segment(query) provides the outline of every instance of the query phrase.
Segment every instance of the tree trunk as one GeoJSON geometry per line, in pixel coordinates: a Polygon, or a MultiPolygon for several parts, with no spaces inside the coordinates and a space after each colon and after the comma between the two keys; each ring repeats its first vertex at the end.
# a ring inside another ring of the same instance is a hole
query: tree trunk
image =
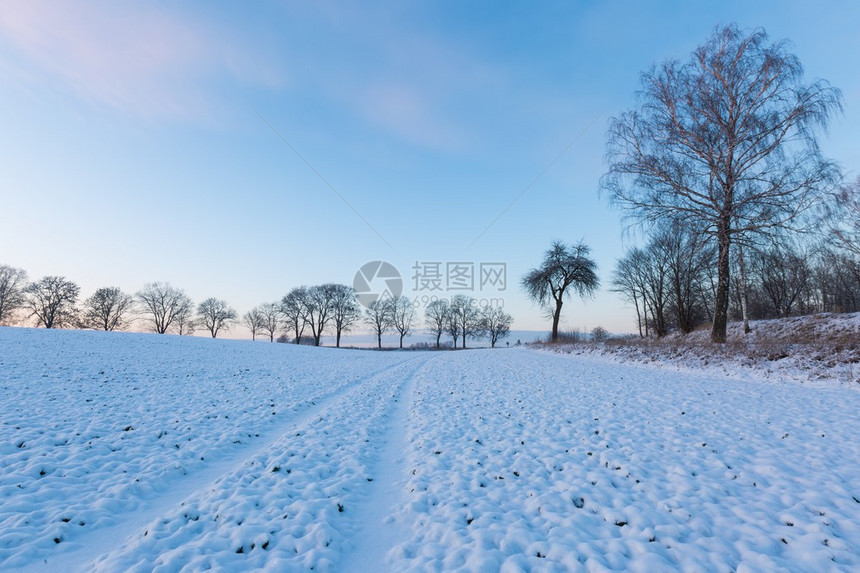
{"type": "Polygon", "coordinates": [[[437,332],[436,345],[437,351],[440,347],[441,330],[440,332],[437,332]]]}
{"type": "Polygon", "coordinates": [[[402,349],[403,347],[403,341],[404,335],[402,334],[400,335],[399,344],[399,348],[402,349]]]}
{"type": "Polygon", "coordinates": [[[729,301],[730,261],[729,257],[730,249],[729,222],[721,219],[718,230],[718,276],[713,325],[711,335],[711,341],[715,343],[725,343],[727,338],[727,317],[729,301]]]}
{"type": "Polygon", "coordinates": [[[739,286],[740,294],[744,334],[748,334],[751,330],[749,326],[747,307],[747,293],[745,285],[745,266],[743,254],[743,248],[741,244],[738,245],[739,257],[739,286]]]}
{"type": "Polygon", "coordinates": [[[377,335],[378,339],[378,348],[380,349],[382,348],[381,341],[381,332],[378,331],[377,335]]]}
{"type": "Polygon", "coordinates": [[[563,302],[560,298],[556,300],[556,308],[553,314],[553,318],[551,340],[553,342],[557,342],[558,338],[558,328],[563,302]]]}
{"type": "Polygon", "coordinates": [[[637,322],[638,330],[640,338],[644,338],[642,327],[642,321],[641,314],[639,308],[638,299],[634,290],[633,295],[633,299],[637,317],[637,322]]]}
{"type": "Polygon", "coordinates": [[[337,329],[336,332],[336,347],[338,348],[340,347],[341,333],[341,329],[337,329]]]}

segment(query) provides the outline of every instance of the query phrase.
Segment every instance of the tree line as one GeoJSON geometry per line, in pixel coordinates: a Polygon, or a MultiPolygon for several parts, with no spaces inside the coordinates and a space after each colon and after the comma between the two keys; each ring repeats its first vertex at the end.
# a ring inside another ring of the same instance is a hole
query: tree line
{"type": "MultiPolygon", "coordinates": [[[[407,297],[382,297],[366,308],[361,307],[352,286],[332,283],[294,288],[279,300],[258,305],[241,316],[224,300],[210,297],[196,305],[183,290],[165,282],[148,283],[135,294],[124,293],[119,287],[102,287],[78,305],[80,287],[63,276],[47,276],[30,283],[24,270],[0,264],[0,324],[10,324],[22,313],[46,328],[78,328],[110,331],[127,329],[138,320],[143,320],[152,333],[190,335],[202,327],[214,338],[240,323],[249,329],[253,341],[261,334],[273,341],[320,344],[323,334],[333,334],[337,348],[344,334],[363,324],[376,335],[379,349],[384,334],[394,330],[399,336],[399,345],[420,326],[415,304],[407,297]]],[[[435,335],[435,348],[441,348],[441,337],[446,334],[452,337],[451,347],[466,347],[466,338],[488,337],[492,347],[508,335],[513,318],[498,307],[481,308],[474,298],[458,294],[450,300],[441,299],[430,301],[425,310],[425,325],[435,335]]]]}

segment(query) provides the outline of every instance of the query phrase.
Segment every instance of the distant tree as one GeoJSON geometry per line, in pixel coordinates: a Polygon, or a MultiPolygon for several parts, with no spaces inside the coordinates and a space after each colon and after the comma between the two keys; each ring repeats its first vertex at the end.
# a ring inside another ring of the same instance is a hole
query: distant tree
{"type": "Polygon", "coordinates": [[[597,326],[592,329],[591,334],[591,339],[596,342],[605,342],[609,337],[609,333],[606,329],[601,326],[597,326]]]}
{"type": "Polygon", "coordinates": [[[437,299],[431,301],[425,308],[425,322],[436,338],[436,348],[439,349],[441,336],[447,329],[448,317],[449,319],[448,302],[444,299],[437,299]]]}
{"type": "Polygon", "coordinates": [[[488,336],[491,343],[491,347],[494,348],[496,343],[500,340],[508,336],[513,319],[513,317],[505,312],[501,307],[486,307],[480,312],[481,329],[488,336]]]}
{"type": "Polygon", "coordinates": [[[382,335],[393,325],[393,299],[389,297],[382,297],[371,303],[369,307],[365,309],[364,322],[370,326],[377,337],[378,344],[378,348],[382,349],[382,335]]]}
{"type": "Polygon", "coordinates": [[[808,210],[839,177],[838,167],[823,158],[816,141],[820,129],[825,127],[832,113],[841,108],[841,94],[824,80],[804,83],[802,66],[785,42],[771,43],[762,28],[747,34],[732,25],[717,29],[704,45],[695,50],[686,65],[672,59],[641,75],[640,106],[611,119],[608,134],[608,171],[601,184],[614,203],[641,221],[682,220],[708,233],[717,241],[717,287],[711,341],[725,343],[730,283],[730,248],[736,238],[798,226],[798,215],[808,210]]]}
{"type": "Polygon", "coordinates": [[[236,311],[227,304],[226,301],[213,298],[207,298],[199,304],[198,309],[199,319],[210,333],[212,338],[216,338],[219,331],[229,329],[235,321],[237,317],[236,311]]]}
{"type": "Polygon", "coordinates": [[[336,284],[331,286],[331,319],[335,329],[336,341],[336,347],[340,348],[340,343],[342,334],[349,331],[353,326],[361,320],[361,310],[356,296],[355,289],[346,285],[336,284]]]}
{"type": "Polygon", "coordinates": [[[636,247],[627,251],[623,257],[617,261],[611,282],[613,291],[620,293],[626,299],[633,302],[637,317],[637,327],[641,339],[648,335],[648,313],[645,292],[647,288],[645,281],[645,271],[648,261],[646,254],[641,248],[636,247]]]}
{"type": "MultiPolygon", "coordinates": [[[[466,349],[466,340],[468,336],[473,336],[478,335],[481,331],[480,313],[475,299],[464,295],[456,295],[449,301],[449,306],[450,320],[454,322],[456,326],[456,331],[459,332],[462,342],[462,348],[466,349]]],[[[453,345],[456,349],[456,338],[453,345]]],[[[452,331],[455,329],[448,329],[452,331]]]]}
{"type": "Polygon", "coordinates": [[[647,264],[643,267],[644,274],[645,288],[644,292],[646,304],[650,310],[652,320],[651,325],[654,333],[659,339],[668,333],[667,311],[670,301],[669,272],[669,257],[663,241],[652,239],[645,250],[647,264]]]}
{"type": "Polygon", "coordinates": [[[391,318],[391,323],[394,328],[399,334],[399,348],[403,349],[403,341],[404,337],[410,335],[415,321],[415,310],[412,302],[407,296],[400,296],[392,301],[391,318]]]}
{"type": "Polygon", "coordinates": [[[265,303],[259,307],[262,318],[260,329],[264,333],[268,334],[270,342],[274,341],[276,333],[280,330],[283,322],[283,312],[280,304],[276,303],[265,303]]]}
{"type": "Polygon", "coordinates": [[[715,256],[714,250],[709,243],[707,235],[697,229],[687,227],[677,223],[663,224],[653,240],[660,258],[665,260],[667,265],[667,279],[671,303],[675,316],[675,321],[680,331],[685,334],[691,332],[701,321],[705,312],[703,308],[704,304],[701,294],[704,290],[704,283],[715,256]]]}
{"type": "Polygon", "coordinates": [[[808,291],[811,280],[812,272],[809,262],[809,257],[786,246],[776,245],[767,251],[758,253],[754,261],[755,270],[758,277],[758,284],[768,303],[773,315],[782,318],[790,316],[792,312],[801,301],[804,294],[808,291]]]}
{"type": "Polygon", "coordinates": [[[136,295],[144,310],[144,313],[150,315],[153,330],[160,334],[165,334],[175,322],[179,321],[181,325],[179,334],[183,334],[182,329],[190,324],[193,307],[193,303],[183,290],[176,288],[165,282],[147,283],[136,295]]]}
{"type": "Polygon", "coordinates": [[[27,304],[40,324],[47,328],[61,327],[70,323],[74,317],[74,305],[77,300],[80,290],[79,286],[61,276],[45,276],[38,281],[27,286],[25,290],[28,296],[27,304]]]}
{"type": "Polygon", "coordinates": [[[835,197],[835,201],[829,206],[830,228],[835,236],[843,247],[855,255],[860,255],[860,175],[854,181],[841,187],[835,197]]]}
{"type": "Polygon", "coordinates": [[[573,291],[582,297],[591,296],[599,286],[599,280],[596,274],[596,263],[589,257],[590,249],[583,242],[570,246],[555,240],[545,254],[541,266],[531,270],[523,277],[521,284],[528,296],[552,314],[552,342],[558,341],[558,327],[564,300],[573,291]]]}
{"type": "Polygon", "coordinates": [[[195,308],[190,298],[186,305],[180,308],[176,315],[173,323],[171,329],[181,336],[191,336],[199,326],[199,322],[195,315],[195,308]]]}
{"type": "Polygon", "coordinates": [[[445,317],[445,332],[452,337],[452,349],[458,349],[458,341],[460,337],[461,331],[460,323],[458,314],[455,314],[449,303],[445,317]]]}
{"type": "Polygon", "coordinates": [[[26,302],[25,290],[27,278],[27,274],[24,270],[5,265],[0,265],[0,325],[8,323],[11,318],[13,313],[19,308],[23,307],[26,302]]]}
{"type": "Polygon", "coordinates": [[[83,325],[87,328],[107,331],[122,330],[126,325],[128,316],[133,309],[133,296],[125,293],[119,287],[101,287],[83,303],[82,316],[83,325]]]}
{"type": "Polygon", "coordinates": [[[242,320],[243,324],[247,326],[252,335],[252,340],[255,341],[256,339],[257,332],[263,329],[264,325],[264,316],[260,307],[255,307],[243,315],[242,320]]]}
{"type": "Polygon", "coordinates": [[[332,320],[333,314],[333,307],[339,285],[329,283],[321,285],[315,285],[307,289],[306,294],[306,303],[307,321],[311,328],[315,346],[319,346],[322,336],[332,320]]]}
{"type": "Polygon", "coordinates": [[[284,317],[284,324],[287,330],[294,332],[294,343],[300,344],[303,333],[308,323],[308,289],[304,286],[300,286],[292,289],[288,294],[284,296],[281,302],[281,310],[284,317]]]}

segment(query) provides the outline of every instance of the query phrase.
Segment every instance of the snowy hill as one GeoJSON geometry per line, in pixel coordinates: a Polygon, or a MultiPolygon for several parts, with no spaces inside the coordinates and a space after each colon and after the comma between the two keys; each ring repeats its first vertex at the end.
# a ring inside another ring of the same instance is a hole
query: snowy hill
{"type": "Polygon", "coordinates": [[[0,328],[0,569],[36,571],[258,570],[404,571],[771,570],[858,570],[860,564],[860,393],[852,386],[813,386],[785,380],[734,379],[715,373],[677,372],[654,366],[621,364],[605,357],[550,353],[521,348],[451,352],[378,352],[140,334],[0,328]]]}

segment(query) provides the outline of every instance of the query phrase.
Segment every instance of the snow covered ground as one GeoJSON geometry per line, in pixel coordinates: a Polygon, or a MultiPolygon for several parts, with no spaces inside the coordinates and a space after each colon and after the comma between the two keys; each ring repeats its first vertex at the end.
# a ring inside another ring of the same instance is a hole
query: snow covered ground
{"type": "Polygon", "coordinates": [[[0,570],[161,571],[195,570],[476,571],[747,570],[847,571],[860,569],[860,396],[856,386],[731,377],[621,364],[609,357],[561,355],[521,348],[451,352],[372,352],[154,335],[0,328],[0,570]]]}

